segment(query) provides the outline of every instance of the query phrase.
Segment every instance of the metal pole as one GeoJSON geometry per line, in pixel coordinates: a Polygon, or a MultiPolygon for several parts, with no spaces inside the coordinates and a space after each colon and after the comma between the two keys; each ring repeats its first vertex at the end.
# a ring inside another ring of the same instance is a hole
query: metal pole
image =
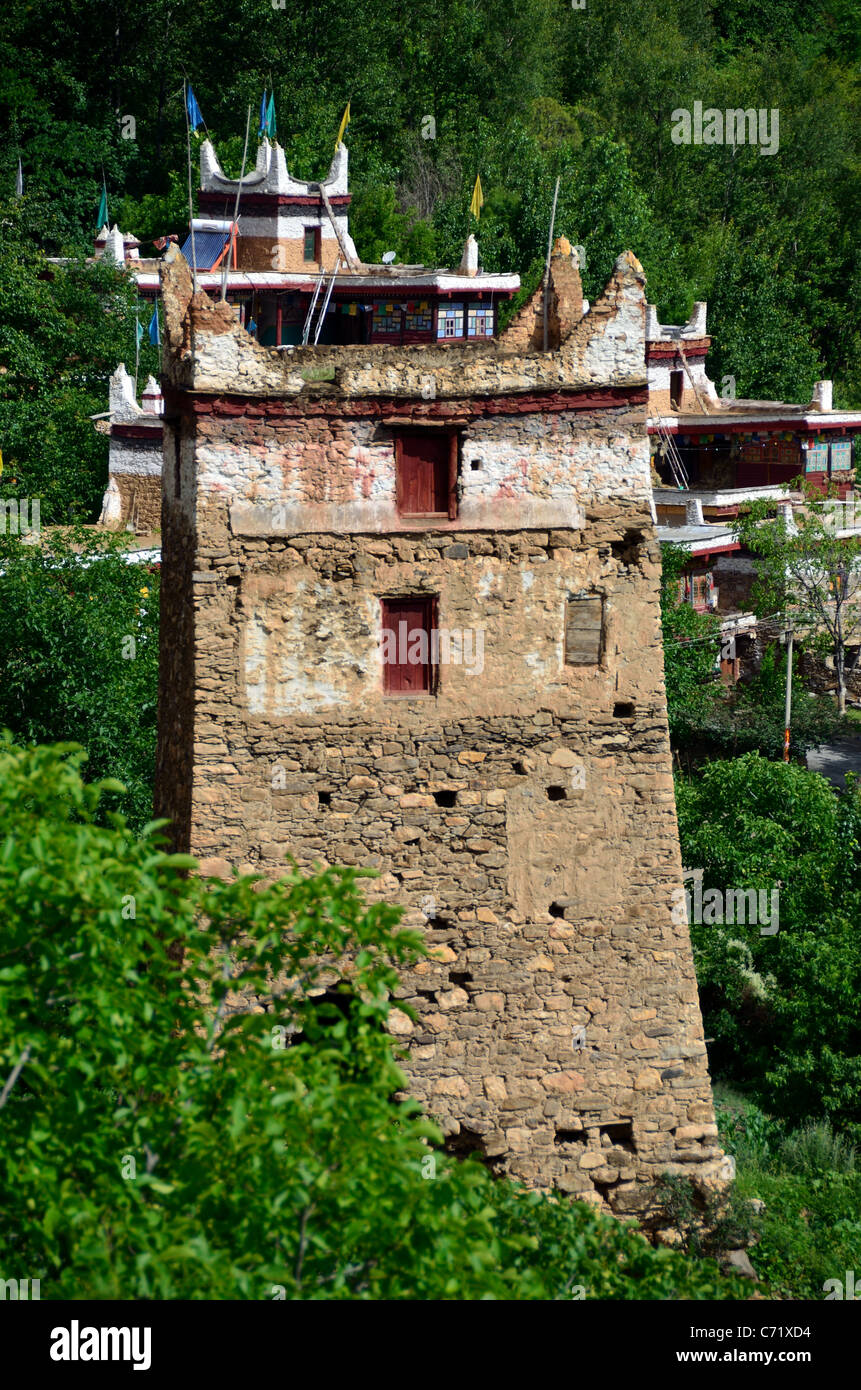
{"type": "Polygon", "coordinates": [[[138,313],[139,313],[139,304],[136,298],[135,305],[135,372],[134,381],[135,399],[137,399],[138,380],[139,368],[139,353],[140,339],[138,313]]]}
{"type": "Polygon", "coordinates": [[[788,763],[790,759],[790,734],[791,712],[792,674],[793,642],[793,631],[791,625],[787,628],[787,664],[785,710],[785,725],[783,761],[788,763]]]}
{"type": "Polygon", "coordinates": [[[193,290],[196,295],[198,289],[193,207],[192,180],[191,135],[190,121],[188,110],[187,83],[184,78],[183,87],[184,105],[187,133],[188,198],[189,202],[189,214],[193,280],[193,290]]]}
{"type": "Polygon", "coordinates": [[[548,240],[548,250],[543,285],[543,351],[548,351],[548,290],[555,218],[560,181],[560,176],[557,176],[555,185],[548,240]]]}

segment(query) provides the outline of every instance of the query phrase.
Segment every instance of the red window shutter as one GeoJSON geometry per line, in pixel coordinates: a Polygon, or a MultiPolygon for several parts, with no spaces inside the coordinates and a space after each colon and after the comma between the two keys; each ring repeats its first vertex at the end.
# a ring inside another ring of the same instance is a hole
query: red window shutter
{"type": "Polygon", "coordinates": [[[434,602],[433,598],[406,597],[382,600],[383,662],[383,688],[386,693],[394,694],[430,692],[433,687],[433,665],[432,634],[434,618],[434,602]]]}
{"type": "Polygon", "coordinates": [[[457,435],[451,435],[449,439],[448,499],[448,514],[451,521],[457,517],[457,485],[458,463],[458,439],[457,435]]]}
{"type": "Polygon", "coordinates": [[[452,453],[453,449],[455,481],[457,464],[457,437],[441,431],[433,433],[399,435],[396,442],[397,494],[399,511],[405,515],[440,514],[452,516],[452,493],[456,504],[456,492],[452,486],[452,453]]]}

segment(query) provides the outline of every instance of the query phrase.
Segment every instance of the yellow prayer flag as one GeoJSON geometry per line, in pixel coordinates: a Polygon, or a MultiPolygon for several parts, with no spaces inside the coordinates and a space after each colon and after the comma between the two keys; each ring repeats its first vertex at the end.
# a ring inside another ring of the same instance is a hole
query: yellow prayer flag
{"type": "Polygon", "coordinates": [[[484,202],[484,198],[480,179],[480,175],[477,175],[470,205],[470,213],[478,219],[480,218],[480,212],[484,202]]]}
{"type": "Polygon", "coordinates": [[[350,102],[348,102],[343,115],[335,144],[336,151],[342,141],[346,128],[350,121],[350,102]]]}

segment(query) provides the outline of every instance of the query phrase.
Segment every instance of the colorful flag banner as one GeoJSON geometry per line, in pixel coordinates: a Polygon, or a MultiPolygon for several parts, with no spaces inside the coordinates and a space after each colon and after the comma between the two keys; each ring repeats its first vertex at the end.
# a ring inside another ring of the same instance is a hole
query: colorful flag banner
{"type": "Polygon", "coordinates": [[[198,126],[205,125],[198,103],[190,84],[188,84],[186,91],[186,104],[189,123],[191,130],[196,132],[198,126]]]}
{"type": "Polygon", "coordinates": [[[350,102],[348,102],[342,117],[335,144],[335,149],[337,150],[342,141],[347,126],[350,122],[351,118],[350,111],[350,102]]]}

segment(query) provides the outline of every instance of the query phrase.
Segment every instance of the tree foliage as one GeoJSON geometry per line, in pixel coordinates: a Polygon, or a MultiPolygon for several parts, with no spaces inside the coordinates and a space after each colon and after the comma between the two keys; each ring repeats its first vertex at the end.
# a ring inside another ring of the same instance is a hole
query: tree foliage
{"type": "Polygon", "coordinates": [[[5,928],[0,954],[0,1100],[4,1135],[0,1180],[0,1263],[6,1278],[39,1278],[44,1298],[195,1299],[713,1298],[738,1296],[738,1286],[709,1264],[652,1248],[634,1231],[569,1199],[528,1192],[492,1177],[478,1161],[456,1162],[442,1152],[440,1133],[401,1092],[405,1082],[386,1027],[400,967],[424,953],[419,935],[398,927],[399,910],[363,899],[359,871],[331,869],[311,877],[290,871],[273,885],[242,876],[230,882],[200,878],[190,858],[161,851],[154,825],[135,838],[117,815],[98,825],[99,802],[116,784],[84,784],[78,774],[83,755],[66,745],[25,750],[0,744],[0,904],[5,928]]]}
{"type": "Polygon", "coordinates": [[[711,301],[715,369],[736,376],[738,393],[806,400],[816,375],[833,376],[841,404],[861,401],[861,276],[854,244],[861,190],[858,150],[858,0],[813,0],[800,11],[786,0],[704,6],[691,0],[645,0],[634,9],[618,0],[576,9],[553,0],[419,0],[407,10],[387,0],[359,0],[349,8],[330,0],[303,7],[238,0],[226,11],[207,0],[193,6],[144,0],[130,9],[113,0],[70,0],[61,10],[47,0],[8,0],[0,54],[0,175],[11,193],[18,156],[23,158],[25,188],[46,212],[40,240],[47,250],[88,249],[104,168],[113,214],[146,237],[183,229],[186,129],[181,104],[182,76],[189,75],[212,135],[230,148],[244,132],[246,107],[257,111],[263,86],[274,87],[280,134],[291,170],[308,179],[326,173],[343,107],[351,101],[350,149],[357,243],[376,246],[381,208],[393,190],[407,229],[385,226],[383,239],[404,258],[421,252],[456,266],[467,230],[470,192],[478,171],[488,200],[478,229],[485,266],[522,272],[544,251],[554,177],[563,177],[557,229],[586,249],[586,293],[593,298],[626,246],[642,260],[663,318],[679,322],[697,298],[711,301]],[[672,112],[695,103],[779,112],[779,150],[770,156],[749,145],[675,145],[670,138],[672,112]],[[417,219],[433,230],[410,248],[408,226],[417,219]],[[135,120],[135,139],[124,139],[125,116],[135,120]]]}
{"type": "MultiPolygon", "coordinates": [[[[28,198],[0,203],[0,447],[3,457],[0,497],[39,499],[42,524],[97,518],[107,478],[108,439],[95,431],[91,416],[107,410],[108,378],[120,361],[135,364],[135,289],[130,277],[111,263],[74,259],[62,266],[49,262],[34,241],[39,225],[39,200],[28,198]]],[[[158,356],[147,340],[141,351],[141,374],[158,370],[158,356]]]]}
{"type": "Polygon", "coordinates": [[[111,777],[121,779],[126,791],[112,794],[105,803],[124,812],[132,824],[141,828],[152,816],[152,789],[155,764],[160,570],[126,560],[121,540],[82,531],[44,534],[40,545],[17,536],[0,536],[0,728],[7,727],[23,742],[79,741],[89,752],[88,772],[93,779],[111,777]]]}
{"type": "Polygon", "coordinates": [[[861,984],[861,797],[854,787],[839,797],[820,774],[750,753],[739,758],[707,764],[696,779],[678,779],[676,796],[684,864],[703,870],[703,890],[750,889],[763,894],[770,913],[775,890],[779,931],[763,935],[759,923],[692,923],[691,930],[706,1031],[716,1039],[712,1057],[719,1073],[744,1082],[771,1112],[795,1121],[823,1116],[861,1136],[861,1028],[856,1007],[861,984]]]}

